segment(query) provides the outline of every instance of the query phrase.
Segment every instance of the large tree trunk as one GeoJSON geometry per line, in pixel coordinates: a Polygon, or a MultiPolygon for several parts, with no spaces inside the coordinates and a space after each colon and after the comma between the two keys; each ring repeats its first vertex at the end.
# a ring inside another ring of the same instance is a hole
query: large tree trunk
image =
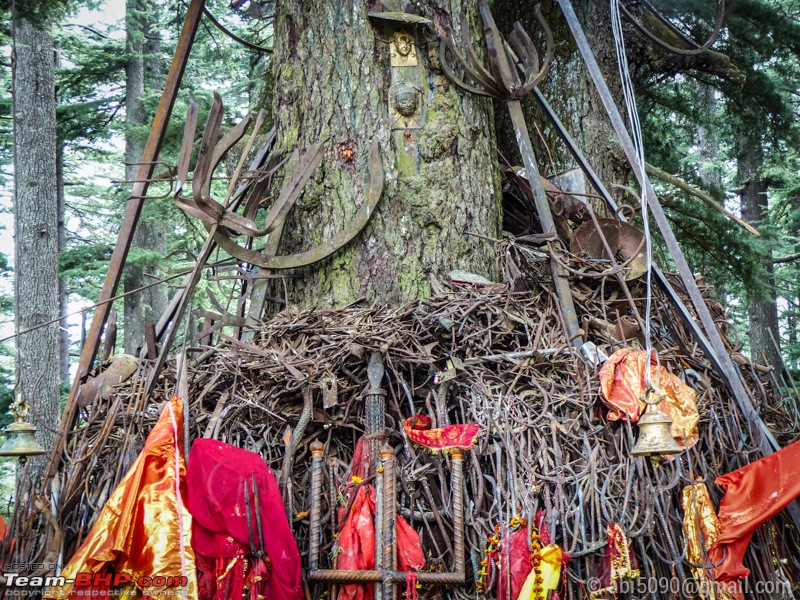
{"type": "MultiPolygon", "coordinates": [[[[402,67],[392,75],[388,40],[395,29],[391,23],[369,19],[367,0],[299,2],[285,0],[278,2],[275,35],[275,111],[279,149],[288,152],[327,138],[325,157],[287,221],[280,250],[284,254],[316,246],[346,226],[365,198],[368,184],[367,155],[373,140],[379,141],[387,188],[368,227],[345,249],[286,283],[290,303],[342,306],[358,300],[396,302],[428,296],[432,291],[431,278],[447,278],[449,270],[458,269],[496,278],[494,245],[469,233],[498,237],[501,217],[491,102],[461,92],[446,79],[438,64],[437,46],[428,29],[403,26],[416,36],[418,67],[402,67]],[[419,90],[418,100],[425,104],[421,128],[392,132],[388,106],[400,78],[419,90]]],[[[462,0],[428,0],[417,5],[428,16],[460,13],[462,0]]]]}
{"type": "MultiPolygon", "coordinates": [[[[15,23],[16,56],[14,61],[13,84],[15,231],[15,303],[18,328],[24,330],[58,318],[60,314],[58,264],[59,238],[59,215],[56,166],[56,132],[53,43],[50,34],[21,19],[15,23]]],[[[59,419],[60,389],[59,322],[54,323],[19,336],[19,365],[20,385],[18,389],[28,402],[32,401],[36,413],[46,426],[55,428],[59,419]],[[30,397],[35,386],[36,398],[30,397]]],[[[54,436],[46,427],[39,426],[37,437],[44,448],[51,448],[54,436]]]]}
{"type": "MultiPolygon", "coordinates": [[[[137,176],[138,164],[143,154],[145,137],[140,130],[146,121],[142,98],[147,88],[157,85],[161,72],[161,54],[157,23],[157,4],[152,0],[128,0],[126,7],[126,45],[128,56],[126,67],[126,133],[125,142],[126,178],[131,181],[137,176]]],[[[144,209],[133,239],[132,256],[125,268],[124,291],[129,292],[149,284],[159,277],[158,261],[150,258],[137,257],[137,250],[154,252],[163,257],[166,251],[167,228],[160,218],[158,207],[147,203],[144,209]]],[[[126,353],[137,354],[144,341],[145,324],[156,322],[166,308],[168,301],[166,285],[160,285],[126,296],[124,302],[124,347],[126,353]]]]}
{"type": "MultiPolygon", "coordinates": [[[[60,374],[62,387],[67,388],[70,383],[70,341],[67,317],[68,313],[68,291],[66,278],[62,276],[59,280],[59,310],[61,319],[60,324],[60,374]]],[[[56,154],[56,174],[58,210],[58,229],[59,233],[58,250],[60,255],[65,251],[67,242],[65,189],[64,180],[64,141],[58,134],[57,127],[56,154]]],[[[55,51],[54,60],[54,67],[57,69],[61,67],[60,53],[55,51]]],[[[57,106],[60,101],[59,90],[55,87],[55,102],[57,106]]]]}
{"type": "MultiPolygon", "coordinates": [[[[748,301],[749,334],[751,361],[759,363],[765,363],[780,370],[782,363],[781,355],[778,346],[780,338],[771,245],[767,236],[764,266],[767,273],[767,290],[750,290],[748,301]]],[[[767,183],[759,176],[763,161],[763,154],[758,136],[744,135],[739,141],[737,161],[738,178],[742,187],[741,196],[741,212],[744,219],[757,228],[766,221],[768,209],[767,183]]]]}

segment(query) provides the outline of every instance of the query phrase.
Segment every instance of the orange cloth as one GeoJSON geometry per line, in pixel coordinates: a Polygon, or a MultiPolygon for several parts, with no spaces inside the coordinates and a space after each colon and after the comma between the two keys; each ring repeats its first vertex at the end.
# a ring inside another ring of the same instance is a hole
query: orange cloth
{"type": "MultiPolygon", "coordinates": [[[[646,351],[640,351],[629,348],[622,348],[604,362],[599,374],[601,397],[611,409],[606,417],[610,420],[629,420],[636,423],[647,405],[641,399],[647,386],[646,351]]],[[[652,354],[650,372],[653,385],[664,391],[666,396],[657,408],[669,416],[672,421],[671,431],[678,444],[685,449],[692,447],[699,439],[697,428],[699,413],[697,409],[695,391],[662,366],[656,367],[655,354],[652,354]]]]}
{"type": "Polygon", "coordinates": [[[404,420],[404,429],[409,439],[413,442],[434,451],[449,450],[455,448],[470,449],[473,445],[480,428],[478,424],[451,425],[431,430],[432,420],[424,415],[417,415],[404,420]]]}
{"type": "MultiPolygon", "coordinates": [[[[79,573],[98,573],[107,569],[116,573],[129,573],[134,581],[143,576],[187,577],[186,598],[197,599],[195,559],[191,546],[191,517],[184,503],[187,497],[183,451],[183,412],[181,399],[175,396],[163,409],[160,417],[147,439],[143,450],[106,503],[84,542],[60,574],[69,580],[79,573]]],[[[70,584],[60,588],[50,587],[43,598],[62,598],[70,595],[74,585],[70,584]]],[[[157,595],[168,588],[143,588],[143,594],[157,595]]]]}
{"type": "Polygon", "coordinates": [[[800,441],[737,470],[719,477],[714,481],[726,492],[720,503],[718,515],[720,528],[720,533],[708,551],[710,562],[720,565],[714,569],[715,578],[720,581],[731,581],[748,576],[750,572],[742,563],[748,545],[756,528],[779,512],[800,495],[800,441]]]}
{"type": "MultiPolygon", "coordinates": [[[[720,525],[712,503],[705,483],[697,483],[684,487],[682,494],[682,507],[684,511],[683,532],[687,545],[687,560],[697,565],[707,565],[706,549],[718,538],[720,525]]],[[[692,566],[691,570],[694,578],[698,584],[697,588],[700,596],[703,600],[743,600],[743,596],[739,586],[738,582],[720,585],[712,580],[709,569],[692,566]]]]}

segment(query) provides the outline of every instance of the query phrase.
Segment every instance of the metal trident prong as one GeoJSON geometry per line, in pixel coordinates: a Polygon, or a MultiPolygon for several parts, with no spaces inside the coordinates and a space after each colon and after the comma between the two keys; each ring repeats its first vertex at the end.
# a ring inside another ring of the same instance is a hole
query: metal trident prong
{"type": "Polygon", "coordinates": [[[255,558],[262,558],[265,556],[263,532],[260,511],[259,495],[254,472],[251,476],[252,491],[254,504],[251,508],[250,493],[248,486],[248,480],[244,480],[244,494],[246,509],[246,517],[248,529],[249,542],[251,553],[255,558]],[[257,531],[257,537],[254,535],[251,512],[255,512],[257,531]]]}
{"type": "Polygon", "coordinates": [[[251,512],[250,498],[247,479],[244,482],[244,494],[246,509],[246,517],[248,529],[249,544],[252,556],[256,554],[256,549],[255,540],[253,532],[251,512]]]}
{"type": "MultiPolygon", "coordinates": [[[[469,93],[497,98],[506,102],[522,159],[532,191],[543,234],[556,236],[556,229],[546,192],[539,175],[537,164],[521,105],[520,99],[534,89],[546,76],[553,60],[554,50],[554,41],[551,30],[542,15],[539,4],[535,8],[535,16],[542,28],[546,42],[546,53],[541,66],[539,55],[529,36],[519,22],[515,23],[508,43],[501,35],[494,21],[486,0],[479,0],[478,7],[484,27],[484,38],[488,54],[489,70],[480,61],[469,39],[469,24],[465,12],[461,13],[461,23],[464,53],[459,50],[450,27],[444,26],[445,34],[441,35],[440,61],[446,74],[453,83],[469,93]],[[470,82],[458,76],[448,58],[448,54],[458,65],[470,82]]],[[[578,319],[568,281],[554,260],[551,265],[557,295],[563,311],[569,335],[575,346],[580,346],[578,319]]]]}
{"type": "Polygon", "coordinates": [[[554,40],[548,24],[542,15],[540,5],[535,6],[534,14],[545,35],[546,49],[544,60],[540,65],[539,55],[531,39],[519,22],[515,23],[507,42],[497,28],[486,0],[479,0],[479,10],[484,27],[484,38],[488,52],[489,70],[485,68],[468,37],[469,25],[465,11],[460,16],[463,41],[463,53],[457,46],[451,27],[447,27],[440,46],[441,63],[448,77],[457,85],[468,92],[509,101],[520,99],[531,91],[544,79],[552,63],[554,50],[554,40]],[[448,53],[468,78],[471,82],[457,76],[448,57],[448,53]]]}
{"type": "Polygon", "coordinates": [[[265,554],[264,538],[262,526],[262,522],[260,508],[259,492],[254,473],[251,475],[255,505],[255,511],[257,527],[259,548],[256,554],[256,558],[262,558],[265,554]]]}

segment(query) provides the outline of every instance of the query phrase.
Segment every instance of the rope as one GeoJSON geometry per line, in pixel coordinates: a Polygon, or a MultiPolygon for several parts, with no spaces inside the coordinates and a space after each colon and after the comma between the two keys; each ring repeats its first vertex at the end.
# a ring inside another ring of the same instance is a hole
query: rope
{"type": "MultiPolygon", "coordinates": [[[[616,48],[618,67],[626,110],[631,127],[631,135],[636,153],[635,162],[632,166],[644,176],[645,166],[645,153],[640,121],[634,93],[634,89],[628,63],[622,27],[622,18],[619,0],[610,0],[612,30],[616,48]]],[[[647,352],[646,363],[648,367],[646,371],[646,381],[648,390],[652,388],[650,361],[653,355],[656,360],[656,372],[660,375],[660,364],[658,356],[653,350],[652,341],[652,273],[653,269],[652,246],[652,240],[649,223],[649,215],[648,204],[651,194],[649,186],[643,186],[641,191],[640,204],[645,242],[646,263],[647,267],[646,276],[646,306],[644,318],[645,332],[645,347],[647,352]]]]}

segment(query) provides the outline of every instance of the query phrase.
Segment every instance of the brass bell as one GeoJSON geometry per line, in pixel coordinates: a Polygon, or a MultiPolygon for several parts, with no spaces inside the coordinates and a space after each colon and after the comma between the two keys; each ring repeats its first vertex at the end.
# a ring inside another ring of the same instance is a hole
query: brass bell
{"type": "Polygon", "coordinates": [[[28,408],[23,401],[21,394],[10,407],[15,417],[15,422],[6,428],[4,432],[6,436],[5,441],[0,449],[0,457],[14,456],[19,457],[19,463],[24,464],[27,460],[27,456],[41,455],[46,452],[35,439],[36,427],[24,421],[28,408]]]}
{"type": "Polygon", "coordinates": [[[631,452],[632,456],[659,456],[680,454],[683,450],[676,442],[671,432],[672,421],[669,416],[651,405],[638,421],[639,431],[639,437],[631,452]]]}

